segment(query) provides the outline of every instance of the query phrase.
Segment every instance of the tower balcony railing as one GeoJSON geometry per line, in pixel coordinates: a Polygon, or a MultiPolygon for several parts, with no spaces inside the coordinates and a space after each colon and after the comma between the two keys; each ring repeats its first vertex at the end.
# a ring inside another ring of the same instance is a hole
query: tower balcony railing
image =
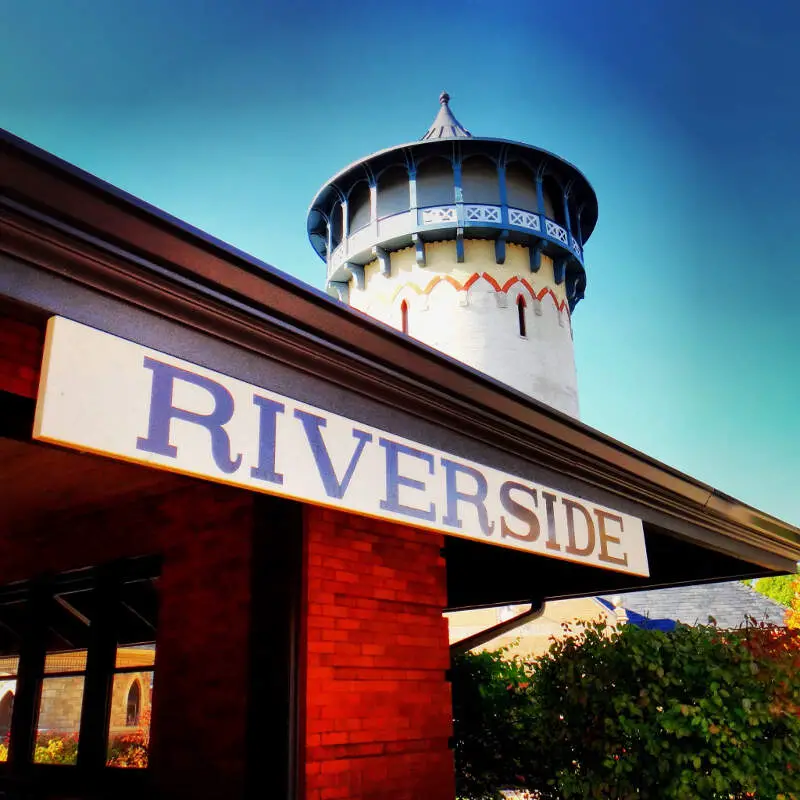
{"type": "Polygon", "coordinates": [[[386,247],[393,250],[410,245],[413,233],[432,242],[438,235],[454,229],[485,229],[505,230],[525,234],[556,246],[583,265],[583,250],[580,244],[564,226],[540,213],[508,206],[489,204],[454,203],[422,207],[380,217],[351,232],[330,254],[328,261],[328,278],[341,281],[340,269],[348,262],[365,264],[374,258],[373,248],[386,247]]]}

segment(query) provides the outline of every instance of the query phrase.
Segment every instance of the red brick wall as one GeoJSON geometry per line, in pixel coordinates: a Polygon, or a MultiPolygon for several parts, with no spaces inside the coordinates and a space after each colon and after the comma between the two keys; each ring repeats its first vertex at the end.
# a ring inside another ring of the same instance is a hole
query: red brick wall
{"type": "Polygon", "coordinates": [[[44,337],[44,329],[28,323],[19,321],[4,315],[0,311],[0,390],[31,398],[36,398],[42,356],[44,337]]]}
{"type": "MultiPolygon", "coordinates": [[[[447,741],[452,732],[450,688],[444,677],[449,665],[447,626],[441,614],[446,595],[441,536],[352,515],[306,507],[308,573],[306,767],[306,800],[348,799],[353,800],[452,800],[454,793],[453,760],[447,741]]],[[[235,798],[243,793],[247,699],[252,497],[244,492],[207,484],[192,484],[177,493],[87,515],[20,539],[0,536],[0,584],[48,571],[62,571],[128,556],[164,553],[153,720],[153,775],[158,786],[169,798],[235,798]]],[[[0,389],[35,399],[44,334],[38,327],[0,315],[0,389]]]]}
{"type": "Polygon", "coordinates": [[[49,571],[57,572],[105,562],[116,558],[163,553],[152,726],[153,760],[151,772],[156,785],[166,797],[199,800],[233,800],[244,795],[245,742],[249,659],[250,577],[253,498],[248,493],[221,486],[187,481],[187,487],[161,497],[151,497],[107,510],[99,510],[69,521],[61,520],[27,536],[0,535],[0,585],[49,571]]]}
{"type": "Polygon", "coordinates": [[[250,573],[253,520],[253,499],[249,493],[203,484],[166,508],[167,520],[174,534],[165,548],[153,711],[154,768],[158,785],[166,797],[199,800],[233,800],[244,795],[247,708],[249,675],[250,573]],[[166,701],[159,707],[159,693],[166,701]]]}
{"type": "Polygon", "coordinates": [[[438,535],[344,513],[306,507],[308,575],[306,765],[306,800],[345,798],[349,800],[451,800],[454,796],[453,758],[447,742],[452,733],[450,686],[444,675],[449,666],[448,633],[442,610],[446,602],[445,565],[439,553],[443,543],[438,535]]]}

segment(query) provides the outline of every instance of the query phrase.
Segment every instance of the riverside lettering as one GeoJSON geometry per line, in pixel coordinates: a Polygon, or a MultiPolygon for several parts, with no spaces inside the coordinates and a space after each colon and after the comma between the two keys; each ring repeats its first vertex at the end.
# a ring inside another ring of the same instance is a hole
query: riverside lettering
{"type": "Polygon", "coordinates": [[[451,532],[531,551],[621,569],[629,567],[625,523],[633,519],[581,500],[408,442],[354,423],[343,441],[339,430],[336,459],[332,456],[326,412],[270,397],[254,388],[250,398],[257,420],[247,452],[235,452],[227,427],[241,411],[232,393],[222,382],[147,355],[141,361],[141,367],[151,373],[151,381],[146,434],[136,437],[135,448],[142,453],[180,461],[180,444],[172,443],[176,427],[189,425],[204,430],[212,460],[221,475],[232,479],[240,473],[278,494],[298,460],[298,442],[310,454],[322,492],[330,505],[342,504],[359,485],[360,465],[368,459],[371,473],[378,464],[382,474],[382,494],[377,500],[376,514],[451,532]],[[189,388],[203,395],[203,411],[187,409],[175,401],[176,390],[189,388]],[[280,443],[291,443],[285,452],[280,443]]]}
{"type": "Polygon", "coordinates": [[[48,323],[33,433],[37,440],[284,497],[541,555],[638,575],[649,575],[643,525],[638,518],[441,450],[424,441],[415,441],[272,391],[269,362],[257,363],[260,384],[250,383],[56,315],[48,323]]]}

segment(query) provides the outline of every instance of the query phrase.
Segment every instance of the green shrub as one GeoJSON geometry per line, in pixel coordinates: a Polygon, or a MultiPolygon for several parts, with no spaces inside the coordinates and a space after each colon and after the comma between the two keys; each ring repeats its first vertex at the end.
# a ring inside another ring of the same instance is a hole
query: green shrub
{"type": "Polygon", "coordinates": [[[733,797],[766,800],[800,798],[800,690],[793,670],[798,650],[781,633],[780,647],[764,646],[778,634],[765,627],[739,633],[723,633],[714,628],[679,626],[670,633],[627,626],[613,631],[592,623],[552,644],[549,653],[532,663],[513,662],[514,681],[499,667],[479,668],[500,661],[501,653],[464,656],[454,671],[454,699],[457,748],[468,746],[465,756],[456,751],[460,797],[476,799],[496,797],[499,787],[514,785],[540,790],[542,798],[624,800],[728,800],[733,797]],[[463,680],[484,682],[478,689],[456,685],[463,680]],[[475,750],[483,741],[488,749],[482,756],[475,750]]]}
{"type": "Polygon", "coordinates": [[[529,679],[525,665],[521,660],[507,657],[507,649],[459,655],[453,658],[452,675],[457,793],[458,798],[496,798],[498,787],[518,784],[523,774],[530,772],[532,754],[527,746],[530,725],[525,723],[531,706],[527,691],[529,679]]]}
{"type": "Polygon", "coordinates": [[[758,579],[752,587],[758,592],[783,605],[788,608],[791,607],[796,589],[796,575],[785,575],[758,579]]]}
{"type": "Polygon", "coordinates": [[[78,743],[78,733],[72,733],[39,731],[37,734],[33,759],[35,763],[73,765],[77,763],[78,743]]]}

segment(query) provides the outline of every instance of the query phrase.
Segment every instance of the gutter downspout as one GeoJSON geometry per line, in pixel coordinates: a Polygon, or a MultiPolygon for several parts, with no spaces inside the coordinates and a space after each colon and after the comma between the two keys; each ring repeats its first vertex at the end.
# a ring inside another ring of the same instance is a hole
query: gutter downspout
{"type": "Polygon", "coordinates": [[[450,645],[451,656],[464,653],[487,642],[496,637],[525,623],[536,619],[542,616],[545,606],[545,600],[531,600],[531,608],[511,618],[458,641],[450,645]]]}

